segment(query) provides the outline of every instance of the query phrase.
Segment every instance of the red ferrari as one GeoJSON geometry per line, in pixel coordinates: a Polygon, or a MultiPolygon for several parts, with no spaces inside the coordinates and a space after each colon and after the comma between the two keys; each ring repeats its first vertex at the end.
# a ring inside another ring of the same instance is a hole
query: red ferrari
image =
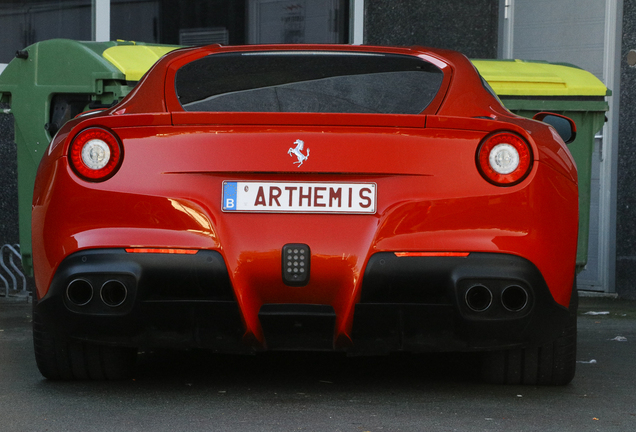
{"type": "Polygon", "coordinates": [[[530,121],[507,111],[469,61],[459,53],[437,49],[330,45],[214,46],[175,50],[159,60],[121,104],[71,120],[57,133],[39,167],[34,193],[32,227],[37,298],[34,302],[34,340],[37,365],[48,379],[118,379],[132,374],[138,349],[150,347],[201,348],[223,352],[252,353],[264,350],[332,350],[354,355],[441,351],[483,352],[482,377],[490,382],[562,385],[572,381],[575,369],[577,296],[574,288],[578,222],[577,170],[565,143],[574,139],[575,128],[571,119],[543,112],[530,121]]]}

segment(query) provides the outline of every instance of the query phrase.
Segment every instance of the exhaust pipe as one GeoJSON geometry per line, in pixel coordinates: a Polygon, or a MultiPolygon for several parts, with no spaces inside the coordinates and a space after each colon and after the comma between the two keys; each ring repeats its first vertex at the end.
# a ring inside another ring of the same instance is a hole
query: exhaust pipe
{"type": "Polygon", "coordinates": [[[528,303],[529,295],[526,289],[517,285],[512,285],[505,288],[502,293],[501,297],[501,301],[505,309],[512,312],[518,312],[524,309],[528,303]]]}
{"type": "Polygon", "coordinates": [[[67,299],[72,303],[77,306],[83,306],[87,304],[92,300],[93,296],[93,287],[90,282],[83,279],[75,279],[67,285],[66,293],[67,299]]]}
{"type": "Polygon", "coordinates": [[[466,304],[472,311],[477,312],[482,312],[487,310],[491,306],[493,299],[493,295],[490,289],[482,285],[474,285],[467,290],[465,296],[465,300],[466,304]]]}
{"type": "Polygon", "coordinates": [[[102,285],[100,292],[100,296],[103,302],[108,306],[112,307],[116,307],[122,305],[126,301],[128,292],[126,286],[121,282],[117,280],[109,280],[102,285]]]}

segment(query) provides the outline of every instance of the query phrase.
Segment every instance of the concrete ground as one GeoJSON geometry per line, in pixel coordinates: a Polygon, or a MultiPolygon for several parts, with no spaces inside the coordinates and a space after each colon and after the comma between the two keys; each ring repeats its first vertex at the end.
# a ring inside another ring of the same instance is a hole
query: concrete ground
{"type": "Polygon", "coordinates": [[[465,355],[400,355],[372,358],[351,358],[330,354],[277,353],[246,357],[224,356],[201,352],[158,352],[140,354],[135,379],[122,382],[49,382],[40,376],[34,363],[31,336],[31,304],[0,300],[0,431],[244,431],[420,431],[636,431],[636,302],[583,297],[580,304],[577,376],[571,384],[563,387],[501,386],[483,384],[474,378],[474,357],[465,355]]]}

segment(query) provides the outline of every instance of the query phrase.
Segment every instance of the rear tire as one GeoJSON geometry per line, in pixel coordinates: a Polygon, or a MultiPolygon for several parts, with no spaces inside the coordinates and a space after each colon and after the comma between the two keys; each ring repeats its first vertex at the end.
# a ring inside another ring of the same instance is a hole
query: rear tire
{"type": "Polygon", "coordinates": [[[499,384],[552,385],[565,385],[571,382],[575,375],[576,363],[577,329],[578,293],[575,285],[570,303],[568,324],[561,335],[555,341],[537,347],[489,352],[484,354],[482,366],[482,377],[486,382],[499,384]]]}
{"type": "Polygon", "coordinates": [[[130,348],[104,346],[86,342],[74,341],[67,341],[56,337],[46,329],[40,315],[34,309],[33,316],[33,338],[36,363],[41,374],[46,378],[52,380],[119,380],[126,379],[132,376],[136,360],[136,349],[130,348]]]}

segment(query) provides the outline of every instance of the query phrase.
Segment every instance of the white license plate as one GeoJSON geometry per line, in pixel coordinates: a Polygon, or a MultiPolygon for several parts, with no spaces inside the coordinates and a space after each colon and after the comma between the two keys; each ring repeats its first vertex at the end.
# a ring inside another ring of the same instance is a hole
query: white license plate
{"type": "Polygon", "coordinates": [[[370,183],[272,182],[244,181],[224,181],[223,186],[222,210],[228,212],[268,212],[327,213],[375,214],[376,210],[376,183],[370,183]]]}

